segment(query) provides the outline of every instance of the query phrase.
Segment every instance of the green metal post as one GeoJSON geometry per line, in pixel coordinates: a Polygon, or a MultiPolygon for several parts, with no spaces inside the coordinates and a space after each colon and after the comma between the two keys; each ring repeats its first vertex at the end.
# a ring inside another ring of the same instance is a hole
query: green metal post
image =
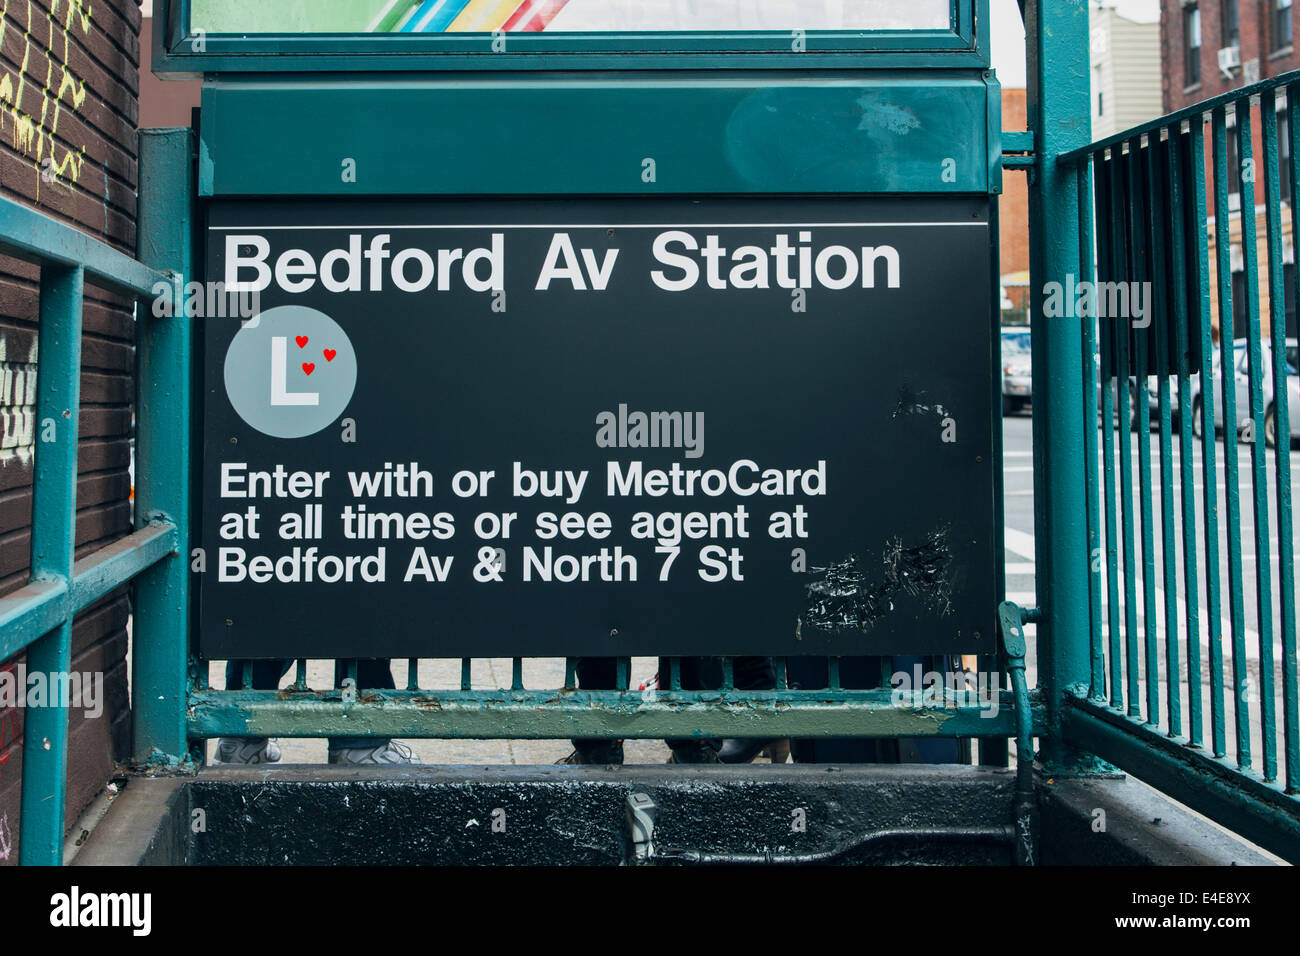
{"type": "MultiPolygon", "coordinates": [[[[138,528],[159,517],[176,524],[178,555],[160,563],[137,578],[134,609],[133,684],[134,723],[133,748],[135,759],[182,760],[187,754],[185,710],[188,657],[190,480],[192,383],[192,325],[179,308],[169,317],[156,317],[150,304],[141,304],[138,343],[138,434],[136,452],[136,521],[138,528]]],[[[192,133],[186,129],[144,130],[140,135],[140,181],[138,213],[139,257],[144,264],[175,275],[178,292],[193,275],[194,150],[192,133]]]]}
{"type": "MultiPolygon", "coordinates": [[[[31,571],[33,580],[71,580],[74,561],[81,340],[84,269],[47,263],[41,268],[38,343],[37,447],[33,488],[31,571]]],[[[61,865],[63,844],[67,767],[68,701],[52,693],[43,706],[28,708],[25,715],[21,804],[20,862],[25,865],[61,865]]],[[[50,689],[61,685],[59,678],[70,673],[72,620],[70,611],[61,624],[27,648],[28,673],[45,673],[50,689]]]]}
{"type": "Polygon", "coordinates": [[[1086,145],[1090,137],[1089,67],[1089,7],[1086,0],[1027,0],[1024,7],[1026,21],[1029,115],[1035,138],[1037,159],[1029,182],[1032,304],[1033,390],[1037,406],[1033,420],[1037,588],[1039,606],[1044,612],[1038,631],[1038,675],[1048,706],[1047,735],[1042,748],[1044,760],[1058,766],[1074,762],[1061,737],[1061,713],[1065,694],[1087,694],[1090,677],[1089,600],[1089,562],[1083,470],[1096,464],[1085,461],[1082,428],[1086,420],[1079,384],[1083,374],[1079,344],[1083,329],[1077,317],[1049,318],[1043,314],[1045,287],[1048,282],[1067,283],[1067,276],[1079,277],[1078,166],[1057,165],[1058,154],[1086,145]]]}

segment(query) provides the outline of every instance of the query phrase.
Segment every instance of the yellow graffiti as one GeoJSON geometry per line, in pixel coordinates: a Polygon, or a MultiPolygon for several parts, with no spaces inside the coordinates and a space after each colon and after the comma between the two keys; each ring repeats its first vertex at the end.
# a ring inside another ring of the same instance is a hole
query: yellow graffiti
{"type": "Polygon", "coordinates": [[[56,17],[60,8],[66,1],[67,9],[64,25],[65,34],[71,26],[74,16],[79,14],[80,23],[83,33],[89,32],[91,24],[91,5],[89,0],[52,0],[50,7],[51,22],[56,17]]]}
{"type": "MultiPolygon", "coordinates": [[[[70,63],[70,35],[75,25],[79,25],[83,33],[89,33],[92,20],[91,0],[50,0],[48,13],[37,12],[36,17],[44,16],[47,22],[45,51],[47,66],[38,114],[35,118],[24,109],[24,96],[33,46],[41,42],[33,36],[33,0],[26,0],[26,25],[23,33],[24,49],[15,89],[15,79],[8,70],[0,78],[0,130],[7,115],[11,123],[13,148],[33,160],[33,167],[37,174],[37,197],[41,182],[63,183],[70,188],[79,181],[85,158],[85,149],[64,148],[61,159],[56,138],[65,105],[74,115],[83,105],[87,95],[86,81],[73,74],[70,63]],[[57,62],[60,78],[56,91],[54,85],[56,62],[55,46],[60,35],[63,41],[62,62],[57,62]]],[[[1,47],[10,25],[9,0],[0,0],[0,43],[1,47]]],[[[14,29],[19,27],[15,16],[14,29]]]]}

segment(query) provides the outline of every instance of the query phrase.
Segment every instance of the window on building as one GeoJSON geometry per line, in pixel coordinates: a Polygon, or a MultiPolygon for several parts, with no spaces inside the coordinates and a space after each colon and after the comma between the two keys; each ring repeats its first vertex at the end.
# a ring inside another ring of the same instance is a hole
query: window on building
{"type": "Polygon", "coordinates": [[[1200,12],[1197,4],[1191,4],[1183,8],[1184,42],[1185,61],[1184,66],[1184,77],[1185,85],[1190,86],[1199,83],[1201,79],[1200,63],[1201,37],[1200,12]]]}
{"type": "Polygon", "coordinates": [[[1293,0],[1275,0],[1275,12],[1271,40],[1271,49],[1275,52],[1292,46],[1293,40],[1292,8],[1293,0]]]}
{"type": "Polygon", "coordinates": [[[1239,46],[1239,27],[1238,4],[1237,0],[1222,0],[1221,18],[1223,43],[1223,47],[1234,47],[1239,46]]]}
{"type": "Polygon", "coordinates": [[[1097,116],[1105,116],[1104,103],[1104,93],[1102,85],[1102,71],[1100,65],[1094,68],[1094,76],[1093,85],[1097,92],[1096,106],[1097,116]]]}

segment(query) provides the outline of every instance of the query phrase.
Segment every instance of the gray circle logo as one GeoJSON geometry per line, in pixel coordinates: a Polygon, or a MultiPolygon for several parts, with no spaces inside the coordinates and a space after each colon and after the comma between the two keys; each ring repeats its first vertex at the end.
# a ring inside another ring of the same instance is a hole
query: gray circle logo
{"type": "Polygon", "coordinates": [[[291,305],[268,309],[246,323],[232,340],[225,359],[224,380],[229,400],[240,417],[255,430],[277,438],[298,438],[314,434],[335,421],[350,402],[357,378],[357,364],[353,347],[341,326],[323,312],[303,306],[291,305]]]}

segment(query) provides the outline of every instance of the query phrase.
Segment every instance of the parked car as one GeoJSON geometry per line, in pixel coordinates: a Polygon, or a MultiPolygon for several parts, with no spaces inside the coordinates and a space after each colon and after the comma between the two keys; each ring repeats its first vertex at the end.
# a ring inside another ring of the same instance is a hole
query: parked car
{"type": "Polygon", "coordinates": [[[1001,333],[1002,377],[1002,410],[1004,415],[1013,413],[1024,407],[1032,398],[1031,339],[1029,327],[1004,327],[1001,333]]]}
{"type": "MultiPolygon", "coordinates": [[[[1156,375],[1149,375],[1146,382],[1147,394],[1147,414],[1154,428],[1159,427],[1159,398],[1160,378],[1156,375]]],[[[1129,376],[1129,409],[1131,430],[1137,430],[1139,423],[1139,393],[1137,376],[1129,376]]],[[[1179,383],[1177,375],[1170,375],[1169,382],[1171,425],[1178,427],[1180,410],[1179,383]]],[[[1120,413],[1116,404],[1116,417],[1120,413]]]]}
{"type": "MultiPolygon", "coordinates": [[[[1297,358],[1297,338],[1286,338],[1287,394],[1290,440],[1300,438],[1300,377],[1297,358]]],[[[1249,417],[1250,402],[1248,341],[1244,338],[1233,341],[1233,370],[1238,421],[1243,421],[1249,417]]],[[[1271,342],[1266,339],[1261,346],[1263,365],[1268,370],[1263,377],[1264,439],[1269,447],[1277,447],[1276,405],[1274,395],[1271,342]]],[[[1216,433],[1224,429],[1220,358],[1220,350],[1215,351],[1212,375],[1214,384],[1214,425],[1216,433]]],[[[1192,414],[1194,431],[1198,438],[1203,434],[1203,405],[1199,382],[1193,382],[1192,414]]]]}

